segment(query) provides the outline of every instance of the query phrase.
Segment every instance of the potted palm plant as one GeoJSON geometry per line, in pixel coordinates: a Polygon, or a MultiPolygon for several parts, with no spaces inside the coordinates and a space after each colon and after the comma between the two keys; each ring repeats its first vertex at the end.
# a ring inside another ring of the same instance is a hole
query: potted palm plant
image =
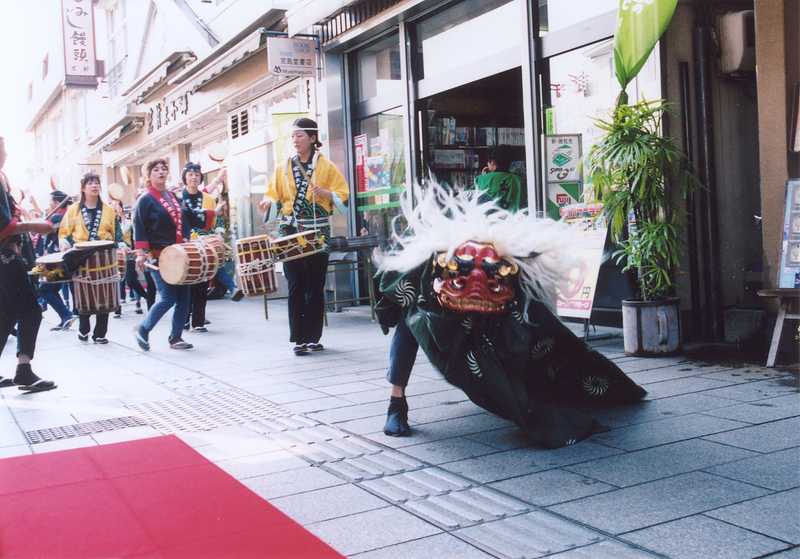
{"type": "Polygon", "coordinates": [[[672,139],[661,134],[661,124],[668,105],[662,100],[617,105],[610,121],[599,120],[595,123],[605,134],[591,149],[588,156],[588,171],[592,179],[596,195],[603,203],[612,238],[618,245],[613,257],[623,265],[623,271],[633,274],[638,293],[637,299],[623,301],[623,328],[626,354],[672,354],[681,348],[679,301],[674,295],[681,248],[682,215],[670,207],[668,185],[681,185],[684,195],[693,182],[684,155],[672,139]]]}

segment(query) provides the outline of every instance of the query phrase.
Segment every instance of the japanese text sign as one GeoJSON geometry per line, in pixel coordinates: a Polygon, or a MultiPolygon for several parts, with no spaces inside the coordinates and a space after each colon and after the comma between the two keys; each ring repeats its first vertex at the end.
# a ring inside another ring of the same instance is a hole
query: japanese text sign
{"type": "Polygon", "coordinates": [[[549,135],[545,136],[546,146],[546,170],[548,183],[573,182],[582,181],[581,154],[581,137],[578,133],[568,135],[549,135]]]}
{"type": "Polygon", "coordinates": [[[285,38],[272,37],[268,38],[268,64],[271,72],[276,75],[297,76],[304,76],[313,77],[316,66],[316,45],[314,40],[309,39],[285,38]]]}
{"type": "Polygon", "coordinates": [[[64,54],[65,64],[65,85],[96,86],[96,61],[94,27],[92,0],[61,0],[61,7],[64,54]]]}

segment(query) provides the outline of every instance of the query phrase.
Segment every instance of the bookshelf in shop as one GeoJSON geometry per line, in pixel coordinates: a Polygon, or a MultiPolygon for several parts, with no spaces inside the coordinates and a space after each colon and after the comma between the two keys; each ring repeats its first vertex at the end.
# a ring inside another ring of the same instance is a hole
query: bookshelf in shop
{"type": "Polygon", "coordinates": [[[479,115],[444,115],[429,110],[424,112],[426,140],[423,146],[422,164],[424,168],[429,168],[439,182],[458,189],[472,188],[476,178],[487,164],[491,151],[499,145],[511,146],[516,153],[510,170],[524,175],[525,146],[524,129],[510,122],[495,118],[489,119],[479,115]]]}

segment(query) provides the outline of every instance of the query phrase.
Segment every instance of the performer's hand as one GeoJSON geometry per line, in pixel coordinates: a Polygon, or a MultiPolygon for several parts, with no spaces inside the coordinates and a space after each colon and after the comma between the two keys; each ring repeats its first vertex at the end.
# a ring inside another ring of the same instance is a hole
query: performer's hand
{"type": "Polygon", "coordinates": [[[145,272],[145,263],[147,259],[147,254],[141,251],[139,251],[136,256],[135,267],[137,271],[141,272],[145,272]]]}
{"type": "Polygon", "coordinates": [[[226,203],[223,201],[218,203],[215,209],[215,211],[216,215],[220,215],[224,213],[226,207],[226,203]]]}
{"type": "Polygon", "coordinates": [[[332,196],[332,192],[329,190],[319,186],[311,185],[310,189],[312,196],[313,196],[321,200],[329,201],[332,196]]]}
{"type": "Polygon", "coordinates": [[[271,200],[265,197],[261,199],[258,203],[258,207],[260,211],[265,212],[269,211],[271,204],[271,200]]]}

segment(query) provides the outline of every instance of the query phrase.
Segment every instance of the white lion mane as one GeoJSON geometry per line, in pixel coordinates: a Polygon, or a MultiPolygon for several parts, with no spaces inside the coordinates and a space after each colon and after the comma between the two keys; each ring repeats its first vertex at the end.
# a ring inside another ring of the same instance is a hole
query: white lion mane
{"type": "Polygon", "coordinates": [[[435,253],[446,252],[450,258],[458,246],[468,241],[492,244],[500,255],[519,266],[521,287],[526,300],[523,309],[530,300],[540,301],[553,310],[557,296],[557,287],[565,282],[572,263],[574,237],[569,226],[551,219],[533,218],[525,210],[515,213],[501,209],[493,201],[481,202],[472,190],[462,194],[455,194],[431,180],[424,188],[418,185],[413,188],[416,205],[412,205],[412,198],[407,190],[401,198],[402,213],[393,220],[393,249],[385,252],[375,250],[375,259],[381,271],[407,272],[430,260],[435,253]]]}

